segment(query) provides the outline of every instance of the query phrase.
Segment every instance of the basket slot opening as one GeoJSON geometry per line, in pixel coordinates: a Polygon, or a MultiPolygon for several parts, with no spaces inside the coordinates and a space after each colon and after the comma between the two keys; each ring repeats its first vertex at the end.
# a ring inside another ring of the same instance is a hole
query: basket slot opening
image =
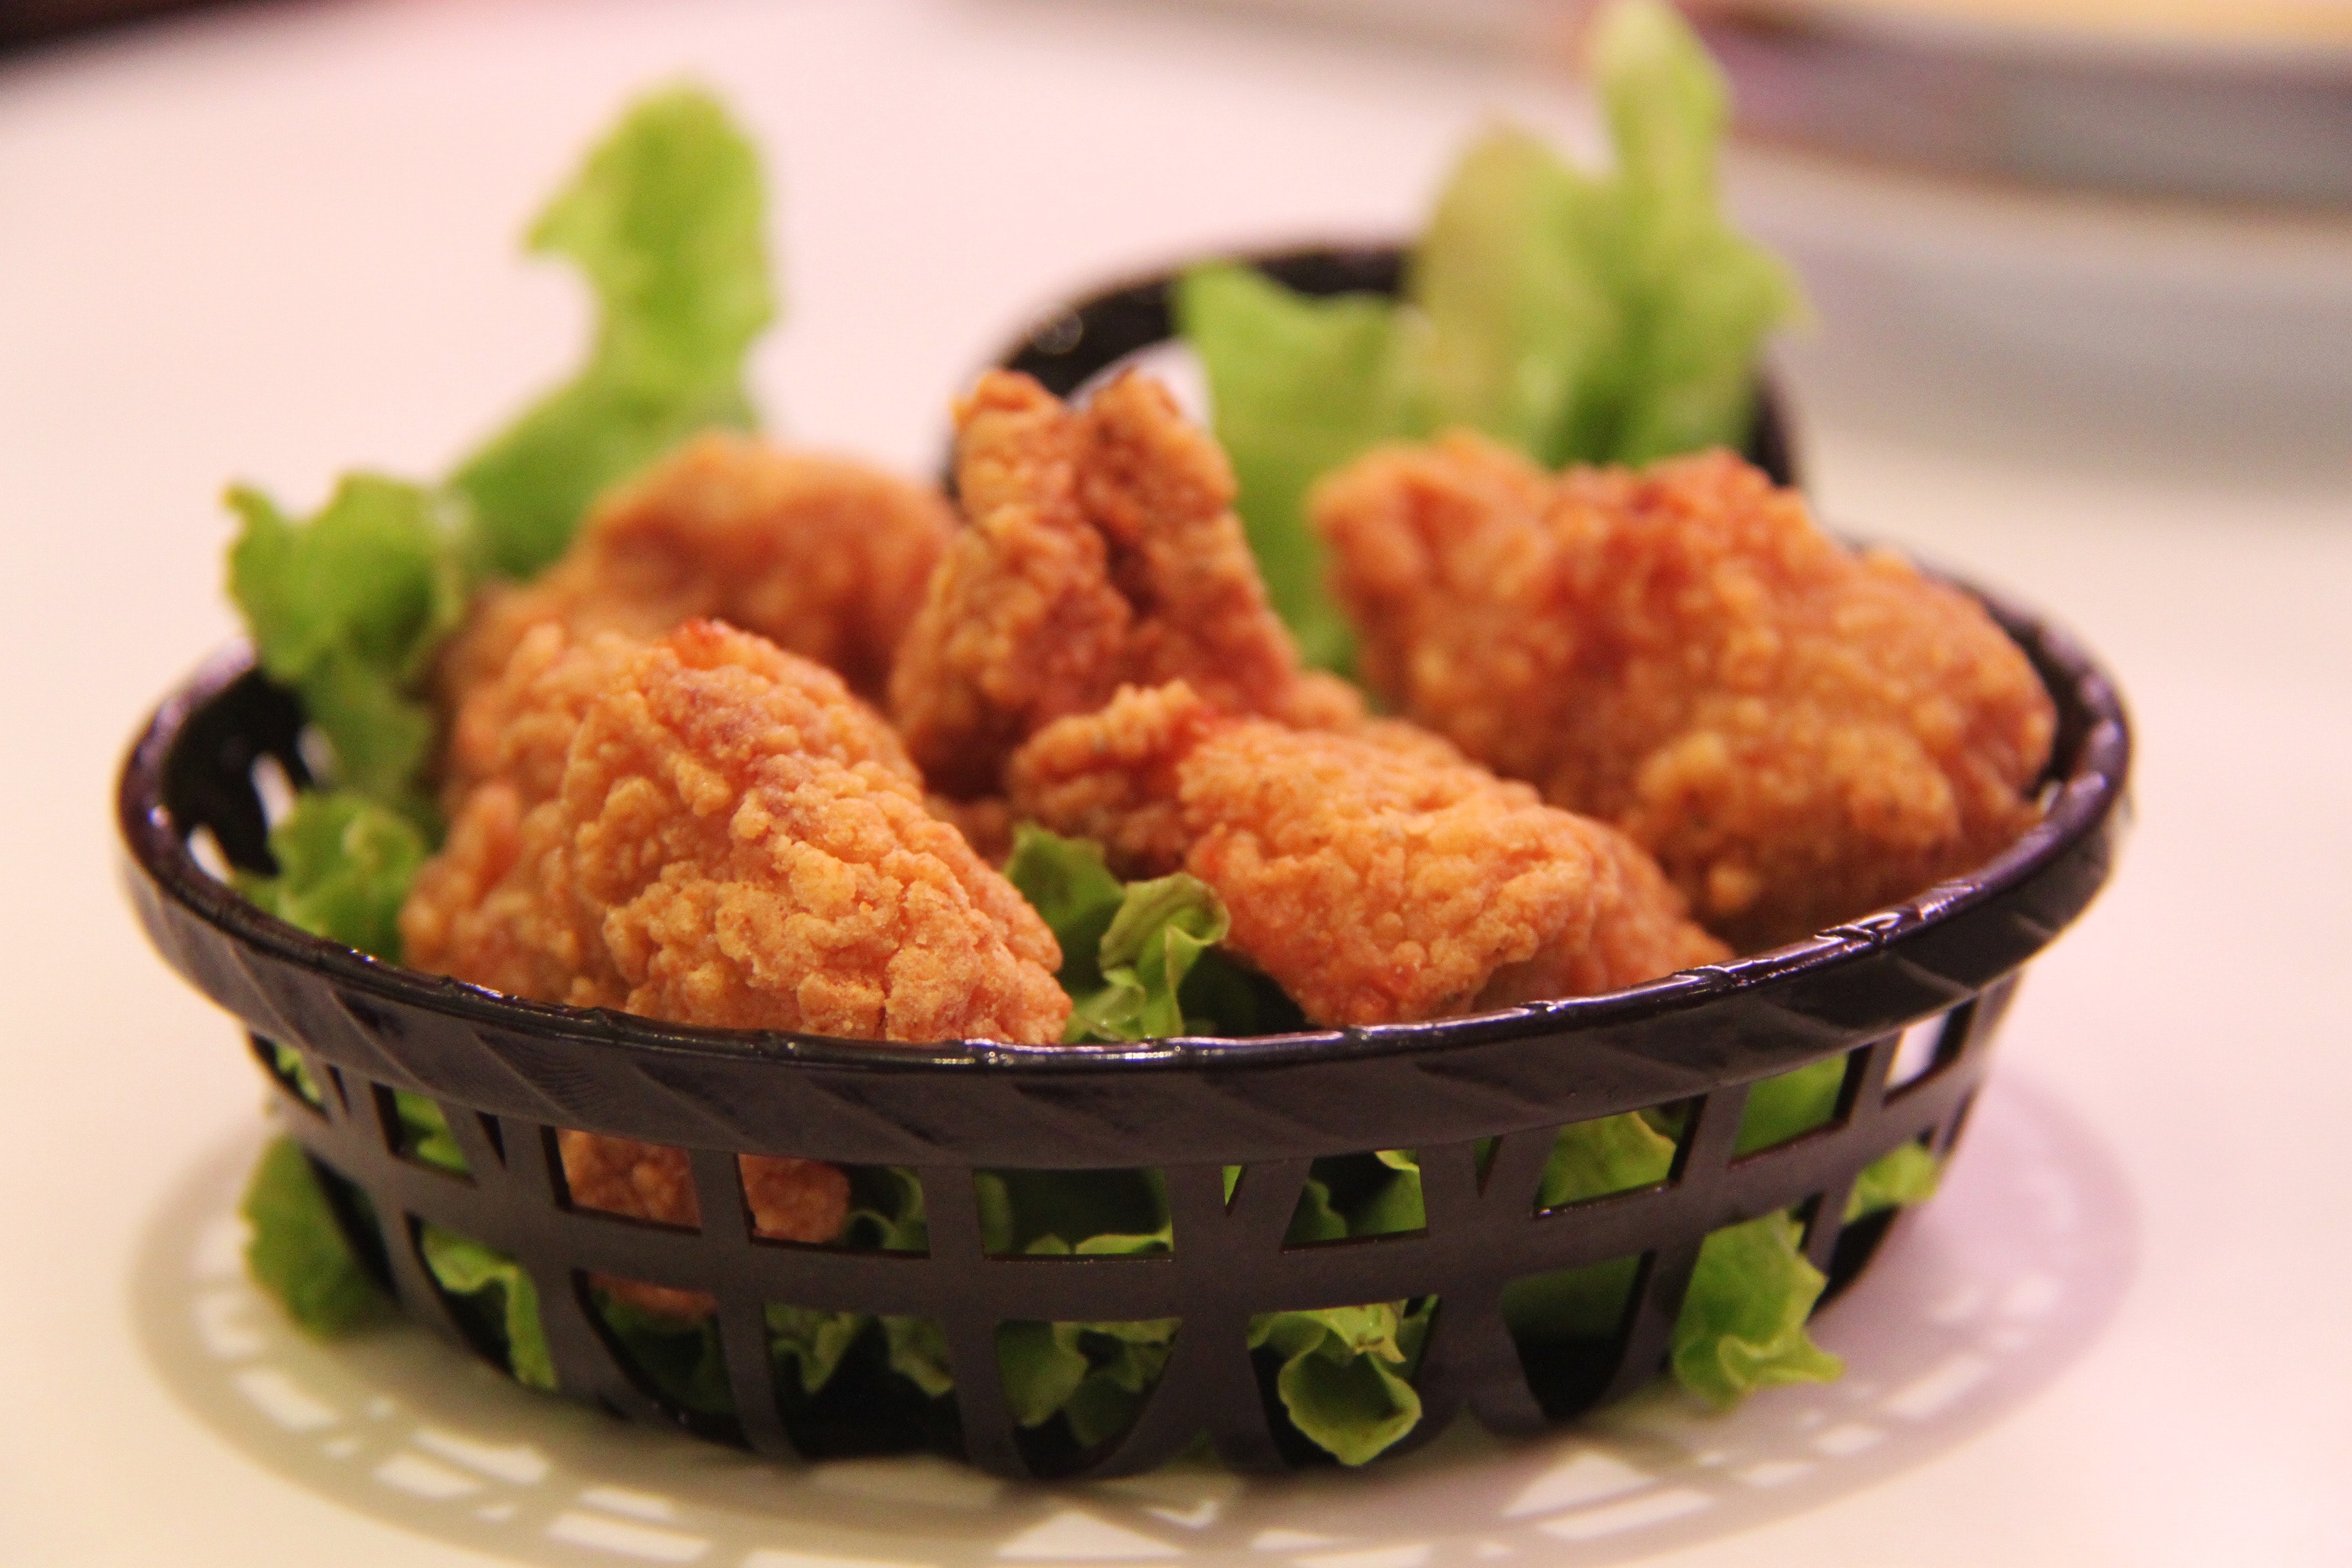
{"type": "Polygon", "coordinates": [[[771,1302],[761,1312],[769,1362],[784,1430],[796,1449],[811,1459],[843,1458],[926,1451],[961,1458],[963,1448],[946,1336],[939,1321],[926,1316],[870,1314],[771,1302]]]}
{"type": "Polygon", "coordinates": [[[1593,1406],[1608,1389],[1624,1352],[1634,1299],[1643,1273],[1643,1257],[1633,1255],[1579,1267],[1549,1271],[1511,1281],[1502,1290],[1501,1308],[1530,1392],[1548,1420],[1566,1420],[1593,1406]]]}
{"type": "Polygon", "coordinates": [[[594,1273],[579,1277],[593,1320],[613,1359],[640,1394],[654,1401],[671,1420],[696,1435],[742,1447],[745,1443],[719,1329],[717,1300],[706,1292],[674,1288],[643,1280],[594,1273]]]}
{"type": "Polygon", "coordinates": [[[267,826],[274,830],[293,809],[299,786],[283,762],[274,754],[264,752],[254,759],[250,768],[250,779],[267,826]]]}
{"type": "Polygon", "coordinates": [[[1967,1034],[1967,1009],[1963,1008],[1920,1020],[1903,1030],[1897,1039],[1886,1082],[1886,1092],[1889,1096],[1923,1083],[1956,1060],[1967,1034]]]}
{"type": "Polygon", "coordinates": [[[378,1084],[371,1086],[388,1147],[395,1156],[407,1163],[460,1179],[471,1180],[470,1165],[452,1130],[445,1107],[425,1095],[378,1084]]]}
{"type": "Polygon", "coordinates": [[[690,1158],[683,1148],[566,1128],[555,1131],[565,1203],[571,1210],[686,1231],[699,1231],[703,1220],[690,1158]]]}
{"type": "Polygon", "coordinates": [[[1853,1110],[1868,1052],[1866,1048],[1826,1058],[1753,1083],[1743,1109],[1732,1152],[1735,1159],[1774,1149],[1843,1124],[1853,1110]]]}
{"type": "Polygon", "coordinates": [[[326,1115],[325,1091],[320,1078],[302,1052],[256,1035],[248,1035],[249,1047],[265,1072],[287,1095],[315,1113],[326,1115]]]}
{"type": "Polygon", "coordinates": [[[363,1187],[313,1153],[306,1153],[313,1173],[344,1237],[363,1271],[388,1298],[394,1295],[393,1271],[383,1232],[374,1205],[363,1187]]]}
{"type": "MultiPolygon", "coordinates": [[[[884,1251],[918,1257],[929,1254],[929,1237],[923,1189],[916,1172],[908,1167],[841,1164],[831,1167],[845,1182],[845,1211],[833,1233],[819,1241],[782,1235],[782,1214],[761,1214],[759,1201],[766,1181],[758,1169],[758,1157],[747,1157],[741,1162],[743,1180],[753,1196],[752,1232],[755,1239],[771,1242],[787,1240],[846,1251],[884,1251]]],[[[790,1173],[775,1173],[785,1180],[802,1179],[790,1173]]]]}
{"type": "Polygon", "coordinates": [[[1859,1276],[1886,1237],[1900,1209],[1885,1207],[1844,1224],[1838,1231],[1824,1270],[1828,1279],[1821,1298],[1823,1303],[1838,1295],[1859,1276]]]}
{"type": "Polygon", "coordinates": [[[1019,1452],[1032,1474],[1045,1479],[1083,1469],[1132,1431],[1165,1373],[1181,1323],[1173,1319],[1086,1322],[1009,1321],[999,1323],[995,1336],[998,1366],[1019,1452]]]}
{"type": "Polygon", "coordinates": [[[234,886],[236,868],[222,842],[208,824],[197,823],[188,834],[185,841],[191,858],[202,871],[215,881],[225,885],[234,886]]]}
{"type": "Polygon", "coordinates": [[[1283,1461],[1293,1468],[1367,1462],[1407,1437],[1419,1424],[1423,1408],[1415,1384],[1441,1300],[1433,1295],[1382,1302],[1263,1314],[1249,1320],[1248,1341],[1270,1436],[1283,1461]]]}
{"type": "Polygon", "coordinates": [[[1061,1258],[1166,1258],[1174,1251],[1175,1241],[1165,1173],[1158,1168],[1089,1170],[979,1169],[971,1172],[982,1250],[991,1257],[1061,1258]]]}
{"type": "Polygon", "coordinates": [[[1836,1184],[1807,1201],[1797,1212],[1805,1231],[1806,1258],[1829,1277],[1822,1303],[1840,1293],[1868,1262],[1900,1212],[1934,1195],[1940,1183],[1945,1156],[1937,1150],[1939,1130],[1931,1129],[1871,1162],[1850,1181],[1836,1184]],[[1826,1223],[1823,1216],[1834,1214],[1835,1223],[1826,1223]]]}
{"type": "Polygon", "coordinates": [[[1534,1212],[1543,1215],[1610,1196],[1664,1185],[1672,1178],[1679,1140],[1690,1122],[1687,1105],[1675,1104],[1566,1124],[1557,1131],[1535,1194],[1534,1212]]]}
{"type": "Polygon", "coordinates": [[[1422,1235],[1428,1226],[1418,1152],[1407,1148],[1314,1159],[1296,1203],[1283,1241],[1285,1249],[1314,1247],[1375,1237],[1422,1235]]]}
{"type": "Polygon", "coordinates": [[[412,1217],[412,1240],[428,1280],[439,1297],[446,1316],[467,1343],[481,1357],[527,1386],[551,1391],[558,1385],[536,1280],[512,1256],[464,1236],[412,1217]]]}

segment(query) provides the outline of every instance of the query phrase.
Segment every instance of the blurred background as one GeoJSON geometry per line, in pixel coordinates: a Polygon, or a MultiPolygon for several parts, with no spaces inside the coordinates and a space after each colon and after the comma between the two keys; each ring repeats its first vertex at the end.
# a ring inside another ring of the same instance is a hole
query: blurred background
{"type": "MultiPolygon", "coordinates": [[[[1819,316],[1783,354],[1817,418],[1937,435],[1938,440],[2215,476],[2352,478],[2352,0],[1684,0],[1734,84],[1738,142],[1727,182],[1743,223],[1798,264],[1819,316]]],[[[1192,46],[1452,59],[1465,72],[1491,71],[1501,97],[1552,97],[1537,117],[1576,131],[1575,60],[1590,0],[971,0],[962,8],[1078,34],[1130,22],[1161,29],[1189,14],[1192,46]]],[[[0,5],[0,59],[51,55],[199,10],[289,14],[332,9],[333,0],[7,0],[0,5]]]]}

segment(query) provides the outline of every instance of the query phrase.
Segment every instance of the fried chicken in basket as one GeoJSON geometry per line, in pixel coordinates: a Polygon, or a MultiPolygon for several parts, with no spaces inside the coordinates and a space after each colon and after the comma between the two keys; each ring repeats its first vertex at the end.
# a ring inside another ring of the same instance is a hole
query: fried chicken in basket
{"type": "Polygon", "coordinates": [[[717,617],[835,670],[857,694],[878,702],[887,685],[893,652],[921,600],[931,570],[955,531],[953,514],[937,492],[848,459],[786,450],[723,431],[700,436],[600,499],[567,554],[529,584],[493,585],[480,594],[439,661],[445,693],[455,704],[498,677],[527,630],[545,620],[562,621],[576,637],[604,630],[651,638],[690,618],[717,617]]]}
{"type": "MultiPolygon", "coordinates": [[[[607,633],[575,641],[555,622],[526,633],[493,693],[509,721],[495,734],[441,852],[420,871],[400,919],[409,963],[527,998],[615,1008],[685,1024],[921,1041],[972,1037],[1034,1043],[1057,1040],[1070,1004],[1055,979],[1060,951],[1042,919],[949,826],[925,811],[919,778],[890,730],[830,672],[742,631],[697,620],[648,645],[607,633]]],[[[575,1201],[665,1223],[694,1224],[697,1216],[683,1152],[575,1132],[562,1141],[575,1201]]],[[[816,1162],[746,1159],[745,1184],[760,1232],[796,1240],[829,1240],[846,1208],[842,1173],[816,1162]]]]}
{"type": "Polygon", "coordinates": [[[1360,672],[1378,693],[1503,775],[1535,783],[1548,802],[1612,823],[1654,855],[1705,924],[1745,952],[1770,947],[1870,911],[1984,862],[2039,817],[2032,790],[2053,744],[2053,705],[2026,658],[1977,604],[1885,552],[1852,552],[1814,527],[1801,499],[1724,451],[1669,460],[1644,470],[1573,469],[1554,477],[1493,442],[1459,433],[1430,447],[1377,451],[1323,481],[1310,501],[1339,595],[1359,631],[1360,672]]]}
{"type": "Polygon", "coordinates": [[[1150,876],[1182,868],[1217,889],[1232,918],[1225,946],[1279,984],[1314,1022],[1328,1026],[1409,1022],[1524,1001],[1613,990],[1727,956],[1725,947],[1685,919],[1683,900],[1643,852],[1612,828],[1542,804],[1528,785],[1505,782],[1408,726],[1379,723],[1347,732],[1300,731],[1272,721],[1226,715],[1180,682],[1149,689],[1125,689],[1099,712],[1063,720],[1043,730],[1013,756],[1007,774],[1013,808],[1058,833],[1097,839],[1123,874],[1150,876]]]}
{"type": "Polygon", "coordinates": [[[499,737],[499,764],[465,803],[443,852],[422,871],[401,918],[409,962],[519,995],[630,1011],[681,1023],[911,1040],[982,1037],[1015,1041],[1055,1039],[1068,1005],[1051,978],[1059,952],[1043,921],[950,827],[924,812],[919,780],[890,731],[827,670],[717,622],[693,622],[648,645],[606,634],[574,644],[551,624],[530,632],[502,679],[516,721],[499,737]]]}
{"type": "Polygon", "coordinates": [[[959,800],[994,794],[1005,757],[1049,721],[1097,709],[1120,687],[1185,679],[1204,700],[1228,712],[1276,714],[1300,723],[1341,724],[1361,714],[1360,702],[1342,682],[1301,672],[1294,643],[1271,607],[1233,504],[1235,481],[1223,452],[1156,382],[1130,373],[1105,386],[1083,410],[1065,406],[1028,376],[991,372],[958,407],[957,484],[968,525],[954,540],[902,645],[890,684],[890,713],[933,788],[959,800]]]}

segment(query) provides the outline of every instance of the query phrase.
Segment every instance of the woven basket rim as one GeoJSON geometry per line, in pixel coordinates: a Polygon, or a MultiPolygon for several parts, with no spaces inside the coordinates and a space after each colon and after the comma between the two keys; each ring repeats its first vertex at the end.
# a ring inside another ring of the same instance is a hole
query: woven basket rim
{"type": "Polygon", "coordinates": [[[1929,934],[2050,868],[2108,822],[2126,802],[2131,744],[2128,719],[2116,684],[2076,639],[2037,616],[1964,584],[1957,584],[1988,607],[2030,656],[2063,708],[2070,696],[2085,720],[2068,756],[2055,757],[2045,779],[2056,788],[2042,819],[1984,866],[1846,923],[1772,950],[1668,975],[1627,990],[1423,1022],[1231,1038],[1180,1037],[1112,1045],[1024,1045],[973,1039],[910,1043],[674,1024],[617,1011],[528,1000],[388,963],[303,931],[268,913],[201,867],[163,799],[163,781],[173,749],[198,711],[257,669],[250,644],[236,640],[206,660],[158,706],[128,752],[117,784],[117,817],[131,870],[151,881],[161,895],[250,952],[310,971],[349,991],[520,1035],[741,1061],[906,1071],[1118,1074],[1156,1068],[1297,1067],[1318,1061],[1425,1056],[1529,1033],[1565,1037],[1692,1008],[1727,995],[1819,978],[1929,934]]]}

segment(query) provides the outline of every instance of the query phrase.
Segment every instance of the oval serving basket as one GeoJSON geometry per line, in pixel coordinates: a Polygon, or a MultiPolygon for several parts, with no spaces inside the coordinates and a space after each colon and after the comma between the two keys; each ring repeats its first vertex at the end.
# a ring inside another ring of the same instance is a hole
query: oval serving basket
{"type": "MultiPolygon", "coordinates": [[[[2042,822],[1979,871],[1802,942],[1617,993],[1434,1023],[1242,1039],[1171,1039],[1126,1046],[903,1045],[677,1026],[633,1016],[526,1002],[382,963],[277,921],[204,867],[195,845],[244,870],[268,869],[263,778],[305,782],[299,706],[232,648],[164,701],[125,761],[117,800],[130,894],[152,942],[184,977],[242,1022],[277,1092],[278,1120],[320,1167],[354,1246],[413,1318],[480,1352],[481,1329],[434,1280],[423,1238],[436,1228],[509,1254],[534,1282],[557,1388],[630,1418],[691,1430],[779,1458],[856,1448],[774,1374],[765,1315],[772,1305],[929,1320],[942,1339],[955,1389],[932,1410],[932,1442],[1006,1477],[1116,1476],[1150,1468],[1206,1440],[1236,1468],[1276,1470],[1322,1458],[1286,1422],[1248,1327],[1260,1313],[1435,1298],[1434,1317],[1412,1376],[1424,1413],[1397,1454],[1437,1436],[1465,1407],[1496,1433],[1532,1433],[1657,1375],[1702,1243],[1717,1229],[1782,1209],[1803,1218],[1805,1251],[1838,1290],[1866,1265],[1892,1215],[1843,1219],[1857,1173],[1907,1141],[1953,1149],[2022,967],[2086,906],[2107,877],[2124,825],[2129,732],[2116,689],[2083,649],[2028,612],[1984,599],[2037,668],[2060,715],[2042,822]],[[1124,1432],[1082,1451],[1023,1428],[1008,1401],[998,1346],[1004,1324],[1179,1322],[1163,1371],[1124,1432]],[[986,1251],[976,1174],[1157,1172],[1173,1244],[1160,1255],[1044,1258],[986,1251]],[[921,1184],[929,1247],[919,1254],[768,1241],[754,1235],[738,1169],[747,1152],[909,1170],[921,1184]],[[713,1298],[730,1415],[686,1409],[607,1331],[589,1283],[600,1276],[645,1281],[713,1298]],[[567,1128],[687,1150],[703,1223],[693,1230],[640,1223],[572,1204],[557,1143],[567,1128]],[[1425,1223],[1415,1232],[1335,1243],[1291,1244],[1287,1226],[1317,1160],[1412,1149],[1421,1165],[1425,1223]],[[1671,1174],[1660,1184],[1539,1212],[1538,1181],[1562,1125],[1657,1107],[1680,1129],[1671,1174]],[[1521,1350],[1501,1305],[1513,1282],[1584,1266],[1631,1261],[1632,1290],[1614,1333],[1568,1360],[1521,1350]],[[1741,1158],[1735,1150],[1749,1085],[1829,1058],[1845,1062],[1834,1115],[1805,1136],[1741,1158]],[[461,1175],[415,1158],[402,1097],[436,1101],[467,1169],[461,1175]],[[317,1101],[280,1061],[299,1058],[317,1101]]],[[[1057,334],[1063,389],[1152,341],[1098,329],[1091,300],[1057,334]]],[[[1104,295],[1154,308],[1167,335],[1163,282],[1104,295]]]]}

